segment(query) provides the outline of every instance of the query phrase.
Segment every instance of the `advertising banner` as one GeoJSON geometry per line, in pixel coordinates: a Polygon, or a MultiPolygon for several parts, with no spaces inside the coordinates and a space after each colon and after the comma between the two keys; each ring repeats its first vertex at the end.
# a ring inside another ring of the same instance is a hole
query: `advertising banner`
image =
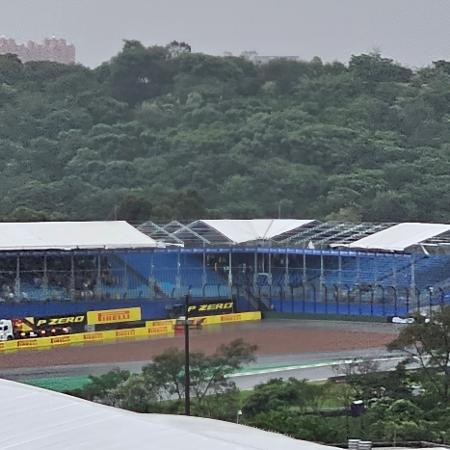
{"type": "Polygon", "coordinates": [[[140,328],[131,328],[116,330],[114,330],[115,338],[118,339],[126,339],[146,336],[146,331],[144,327],[140,328]]]}
{"type": "Polygon", "coordinates": [[[173,326],[169,325],[164,325],[166,326],[160,326],[148,327],[147,330],[147,335],[150,336],[168,336],[174,334],[173,326]]]}
{"type": "Polygon", "coordinates": [[[113,323],[141,321],[141,311],[140,307],[133,307],[131,308],[126,308],[106,310],[92,311],[87,312],[87,321],[88,325],[110,324],[113,323]]]}
{"type": "Polygon", "coordinates": [[[14,341],[17,349],[30,349],[37,348],[39,345],[39,339],[37,338],[29,338],[27,339],[21,339],[14,341]]]}
{"type": "Polygon", "coordinates": [[[204,326],[218,324],[238,322],[246,321],[261,320],[261,314],[258,310],[257,312],[248,312],[228,314],[223,315],[205,316],[202,325],[204,326]]]}
{"type": "Polygon", "coordinates": [[[83,342],[93,342],[100,341],[104,339],[104,332],[90,332],[88,333],[83,333],[83,342]]]}
{"type": "Polygon", "coordinates": [[[86,315],[82,313],[82,314],[63,316],[37,317],[26,317],[22,319],[13,319],[15,329],[21,331],[28,333],[37,329],[49,329],[53,327],[57,328],[68,327],[74,332],[79,332],[84,331],[84,327],[86,323],[86,315]]]}
{"type": "Polygon", "coordinates": [[[86,322],[86,314],[78,314],[76,315],[65,316],[47,317],[38,317],[34,318],[34,323],[36,328],[49,327],[58,327],[67,326],[72,328],[77,327],[83,326],[86,322]]]}
{"type": "Polygon", "coordinates": [[[202,316],[215,315],[232,313],[234,310],[234,303],[231,299],[226,301],[205,302],[201,303],[190,304],[188,308],[189,313],[189,317],[202,316]]]}
{"type": "Polygon", "coordinates": [[[71,335],[61,335],[59,336],[49,337],[49,344],[52,346],[65,345],[73,343],[73,340],[71,335]]]}
{"type": "Polygon", "coordinates": [[[160,320],[146,321],[146,327],[148,328],[162,326],[167,326],[171,327],[175,326],[176,320],[177,319],[162,319],[164,320],[160,320]]]}

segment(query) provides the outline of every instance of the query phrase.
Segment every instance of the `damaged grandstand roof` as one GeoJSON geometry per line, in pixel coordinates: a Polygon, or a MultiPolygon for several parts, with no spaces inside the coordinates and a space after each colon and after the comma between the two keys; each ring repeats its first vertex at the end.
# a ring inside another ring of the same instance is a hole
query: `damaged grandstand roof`
{"type": "Polygon", "coordinates": [[[31,386],[0,379],[0,395],[2,399],[2,406],[7,413],[2,417],[2,449],[17,450],[27,448],[48,450],[66,448],[81,450],[108,450],[129,448],[169,450],[177,449],[194,450],[258,450],[278,448],[286,450],[315,450],[336,448],[293,439],[285,436],[227,422],[197,417],[170,415],[136,413],[90,402],[81,399],[31,386]]]}
{"type": "Polygon", "coordinates": [[[155,240],[123,221],[98,221],[96,222],[46,222],[24,223],[0,223],[0,251],[35,250],[48,250],[53,249],[57,250],[94,249],[130,249],[164,247],[163,243],[155,240]]]}
{"type": "Polygon", "coordinates": [[[274,239],[286,233],[299,229],[305,225],[312,224],[313,220],[270,219],[269,219],[255,219],[251,220],[201,220],[191,224],[191,229],[195,231],[197,229],[206,231],[211,238],[222,240],[225,238],[230,242],[236,244],[240,244],[249,242],[269,240],[274,239]]]}
{"type": "Polygon", "coordinates": [[[254,220],[198,220],[185,224],[175,220],[165,225],[158,225],[149,221],[138,228],[152,238],[163,243],[188,247],[227,246],[251,246],[262,244],[277,247],[321,249],[326,248],[358,249],[366,251],[402,252],[413,251],[427,252],[429,250],[450,251],[450,225],[426,223],[364,223],[322,222],[315,220],[276,219],[258,219],[254,220]]]}
{"type": "Polygon", "coordinates": [[[198,220],[185,225],[177,221],[173,221],[165,225],[157,225],[150,221],[145,223],[138,228],[156,240],[162,239],[165,243],[175,244],[182,243],[187,246],[201,245],[243,245],[253,243],[260,241],[276,241],[284,239],[293,234],[297,233],[302,227],[310,226],[316,222],[312,220],[282,219],[265,219],[239,220],[226,219],[222,220],[198,220]]]}
{"type": "Polygon", "coordinates": [[[427,245],[427,241],[450,231],[450,225],[442,224],[420,223],[404,223],[395,225],[346,245],[348,248],[371,249],[389,251],[404,251],[411,247],[419,245],[427,245]]]}

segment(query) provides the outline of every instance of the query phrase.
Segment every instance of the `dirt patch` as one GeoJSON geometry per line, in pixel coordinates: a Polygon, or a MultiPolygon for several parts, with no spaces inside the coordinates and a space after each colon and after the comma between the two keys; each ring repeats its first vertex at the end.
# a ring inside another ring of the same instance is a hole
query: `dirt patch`
{"type": "MultiPolygon", "coordinates": [[[[237,338],[241,338],[250,343],[258,345],[258,354],[263,355],[310,352],[328,352],[382,347],[392,340],[395,334],[394,330],[371,331],[342,329],[342,327],[321,327],[320,323],[313,327],[303,327],[288,321],[282,324],[263,322],[257,325],[244,324],[237,326],[226,326],[191,332],[191,351],[201,351],[211,353],[221,344],[229,342],[237,338]]],[[[60,365],[110,363],[136,361],[146,361],[168,348],[173,347],[183,348],[184,342],[182,335],[175,337],[101,344],[92,344],[75,347],[68,347],[34,351],[21,351],[0,355],[0,369],[9,369],[27,367],[46,367],[60,365]]]]}

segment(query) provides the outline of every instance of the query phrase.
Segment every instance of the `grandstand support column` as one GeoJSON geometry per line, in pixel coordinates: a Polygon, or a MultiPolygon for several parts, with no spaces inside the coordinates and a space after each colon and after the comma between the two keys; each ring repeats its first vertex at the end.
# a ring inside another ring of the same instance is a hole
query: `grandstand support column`
{"type": "Polygon", "coordinates": [[[286,248],[285,261],[285,265],[284,284],[286,293],[288,292],[289,288],[289,255],[287,250],[286,248]]]}
{"type": "Polygon", "coordinates": [[[150,261],[150,272],[149,281],[150,297],[155,299],[156,295],[156,281],[154,275],[154,251],[151,252],[150,261]]]}
{"type": "Polygon", "coordinates": [[[272,259],[271,248],[269,248],[268,259],[268,284],[271,288],[273,279],[272,274],[272,259]]]}
{"type": "Polygon", "coordinates": [[[339,289],[342,284],[342,258],[340,250],[338,250],[338,283],[339,289]]]}
{"type": "Polygon", "coordinates": [[[396,290],[397,288],[397,256],[398,255],[394,254],[393,263],[393,268],[392,266],[393,274],[393,286],[396,290]]]}
{"type": "Polygon", "coordinates": [[[128,289],[128,272],[127,268],[128,264],[128,255],[126,252],[123,259],[123,289],[124,293],[126,293],[128,289]]]}
{"type": "Polygon", "coordinates": [[[303,267],[302,282],[304,285],[307,281],[307,273],[306,260],[306,256],[305,249],[303,249],[303,267]]]}
{"type": "Polygon", "coordinates": [[[257,252],[255,249],[254,258],[254,262],[253,281],[253,290],[256,295],[257,286],[258,268],[258,257],[257,252]]]}
{"type": "Polygon", "coordinates": [[[100,299],[102,295],[102,288],[101,269],[101,255],[99,254],[96,259],[97,259],[97,273],[96,280],[95,293],[97,298],[100,299]]]}
{"type": "Polygon", "coordinates": [[[207,284],[207,280],[206,263],[207,263],[206,252],[205,246],[203,246],[202,263],[202,290],[203,294],[205,292],[205,288],[207,284]]]}
{"type": "Polygon", "coordinates": [[[181,297],[181,253],[180,249],[178,249],[177,256],[177,266],[176,271],[177,269],[176,278],[176,292],[175,297],[178,299],[182,298],[181,297]]]}
{"type": "Polygon", "coordinates": [[[356,259],[356,284],[358,284],[359,286],[360,280],[360,254],[361,253],[357,252],[356,259]]]}
{"type": "Polygon", "coordinates": [[[71,257],[70,277],[70,299],[73,300],[75,299],[75,266],[74,255],[72,252],[71,257]]]}
{"type": "Polygon", "coordinates": [[[20,255],[17,255],[16,260],[16,270],[15,289],[15,295],[17,299],[17,300],[21,300],[22,296],[21,288],[20,269],[20,255]]]}
{"type": "Polygon", "coordinates": [[[233,284],[232,265],[232,252],[230,247],[228,258],[229,256],[228,267],[228,282],[230,290],[231,290],[233,284]]]}
{"type": "Polygon", "coordinates": [[[415,259],[415,255],[413,253],[412,257],[411,266],[410,288],[411,295],[410,296],[410,300],[415,307],[416,304],[416,293],[415,272],[415,267],[416,263],[415,259]]]}
{"type": "Polygon", "coordinates": [[[377,263],[379,254],[376,251],[375,254],[374,262],[373,279],[373,285],[377,285],[376,284],[378,280],[378,265],[377,263]]]}
{"type": "Polygon", "coordinates": [[[319,279],[320,291],[319,296],[321,303],[323,300],[323,295],[324,275],[324,265],[323,252],[321,248],[320,253],[320,281],[319,279]]]}
{"type": "Polygon", "coordinates": [[[48,273],[47,260],[47,256],[48,255],[44,254],[43,263],[43,284],[42,282],[44,298],[46,301],[48,298],[48,273]]]}

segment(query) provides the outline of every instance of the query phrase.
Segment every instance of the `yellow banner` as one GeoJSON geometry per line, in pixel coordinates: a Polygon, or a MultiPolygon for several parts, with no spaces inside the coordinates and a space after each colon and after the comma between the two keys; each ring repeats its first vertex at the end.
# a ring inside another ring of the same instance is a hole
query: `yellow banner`
{"type": "Polygon", "coordinates": [[[160,326],[148,327],[147,330],[147,335],[150,336],[168,336],[174,334],[173,326],[169,325],[162,325],[160,326]]]}
{"type": "Polygon", "coordinates": [[[226,314],[222,315],[204,316],[200,318],[203,319],[202,325],[204,326],[218,324],[238,322],[249,321],[261,320],[261,312],[257,311],[258,312],[249,312],[226,314]]]}
{"type": "Polygon", "coordinates": [[[87,312],[87,321],[88,325],[109,324],[113,323],[128,322],[138,321],[141,320],[141,311],[140,307],[134,307],[130,308],[126,308],[106,310],[92,311],[87,312]]]}
{"type": "Polygon", "coordinates": [[[14,341],[17,349],[24,349],[37,348],[39,344],[39,339],[37,338],[27,338],[25,339],[21,339],[14,341]]]}
{"type": "Polygon", "coordinates": [[[73,340],[71,335],[59,335],[61,336],[56,336],[48,338],[49,340],[49,344],[52,346],[65,345],[73,343],[73,340]]]}
{"type": "Polygon", "coordinates": [[[114,334],[116,339],[126,339],[145,336],[146,335],[145,328],[143,327],[141,328],[131,328],[116,330],[114,330],[114,334]]]}
{"type": "Polygon", "coordinates": [[[166,319],[162,320],[158,320],[150,321],[146,321],[146,327],[148,328],[161,326],[165,326],[172,327],[175,325],[176,321],[176,319],[166,319]]]}
{"type": "Polygon", "coordinates": [[[86,333],[82,333],[83,338],[83,342],[93,342],[100,341],[104,339],[104,332],[90,332],[86,333]]]}

